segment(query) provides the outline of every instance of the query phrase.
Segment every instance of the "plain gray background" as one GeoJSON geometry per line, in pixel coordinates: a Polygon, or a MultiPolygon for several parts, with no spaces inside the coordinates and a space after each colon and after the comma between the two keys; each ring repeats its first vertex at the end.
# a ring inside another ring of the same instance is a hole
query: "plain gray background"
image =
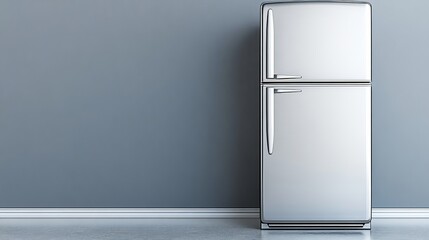
{"type": "MultiPolygon", "coordinates": [[[[259,7],[261,1],[239,0],[36,0],[2,0],[0,4],[0,207],[259,207],[258,121],[259,7]]],[[[428,103],[429,23],[428,1],[373,1],[373,172],[373,206],[378,207],[429,207],[429,184],[428,103]]]]}

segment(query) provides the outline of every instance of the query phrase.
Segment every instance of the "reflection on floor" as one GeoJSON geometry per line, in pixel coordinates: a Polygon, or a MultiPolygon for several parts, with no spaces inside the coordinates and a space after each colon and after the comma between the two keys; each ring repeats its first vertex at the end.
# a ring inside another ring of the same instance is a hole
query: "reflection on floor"
{"type": "Polygon", "coordinates": [[[400,239],[429,239],[429,219],[373,219],[372,231],[322,231],[314,230],[310,231],[258,230],[259,223],[257,219],[126,219],[7,219],[0,219],[0,239],[30,239],[34,240],[61,239],[69,240],[74,239],[101,239],[106,240],[113,239],[117,240],[124,239],[149,239],[153,240],[164,239],[190,240],[197,239],[213,240],[218,239],[241,239],[245,240],[256,239],[298,239],[302,240],[309,239],[327,239],[331,240],[342,239],[353,240],[387,239],[391,240],[400,239]]]}

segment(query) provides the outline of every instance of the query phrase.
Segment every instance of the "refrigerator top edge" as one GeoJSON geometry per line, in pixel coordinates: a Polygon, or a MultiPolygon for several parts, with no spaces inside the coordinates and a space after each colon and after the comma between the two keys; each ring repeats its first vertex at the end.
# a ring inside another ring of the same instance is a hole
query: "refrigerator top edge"
{"type": "Polygon", "coordinates": [[[370,83],[372,79],[372,9],[371,4],[366,2],[309,1],[293,2],[267,2],[261,4],[260,51],[260,82],[278,82],[282,83],[295,82],[299,83],[304,82],[328,83],[349,82],[363,82],[370,83]]]}
{"type": "Polygon", "coordinates": [[[337,1],[331,0],[333,1],[327,0],[321,1],[307,0],[299,1],[295,1],[291,0],[293,1],[282,1],[262,2],[261,4],[261,8],[262,8],[267,5],[278,4],[364,4],[370,6],[368,7],[372,7],[372,6],[370,2],[362,1],[346,1],[348,0],[341,1],[337,1]]]}

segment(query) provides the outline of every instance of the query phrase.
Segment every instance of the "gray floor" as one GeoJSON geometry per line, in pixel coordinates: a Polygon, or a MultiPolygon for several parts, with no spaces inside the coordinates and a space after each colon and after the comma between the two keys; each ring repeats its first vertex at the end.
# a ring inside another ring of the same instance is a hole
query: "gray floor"
{"type": "Polygon", "coordinates": [[[362,239],[387,239],[391,240],[400,239],[429,239],[429,219],[404,219],[400,220],[388,219],[374,219],[371,231],[286,231],[282,230],[268,231],[259,231],[257,219],[131,219],[127,220],[121,219],[0,219],[0,239],[29,239],[36,240],[41,239],[45,240],[54,239],[101,239],[105,240],[112,239],[118,240],[125,239],[205,239],[209,240],[216,239],[243,239],[247,240],[256,239],[328,239],[332,240],[339,239],[347,240],[362,239]]]}

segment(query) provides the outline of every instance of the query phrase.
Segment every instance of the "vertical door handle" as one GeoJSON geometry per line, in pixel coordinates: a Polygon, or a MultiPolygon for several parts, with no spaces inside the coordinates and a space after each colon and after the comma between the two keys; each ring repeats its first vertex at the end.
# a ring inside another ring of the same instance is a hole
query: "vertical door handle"
{"type": "Polygon", "coordinates": [[[274,23],[273,10],[269,9],[267,13],[267,21],[266,42],[266,78],[269,79],[299,79],[303,76],[295,75],[275,74],[275,70],[274,69],[275,65],[274,62],[275,56],[274,27],[274,23]]]}
{"type": "Polygon", "coordinates": [[[267,88],[266,91],[266,118],[267,126],[266,124],[267,130],[267,144],[268,152],[271,156],[273,152],[274,136],[274,88],[267,88]]]}
{"type": "Polygon", "coordinates": [[[268,79],[274,78],[274,28],[274,24],[273,13],[272,9],[269,9],[267,13],[267,21],[266,42],[266,78],[270,78],[268,79]]]}
{"type": "Polygon", "coordinates": [[[276,94],[283,93],[299,93],[303,91],[300,89],[276,89],[272,87],[267,87],[266,90],[266,124],[267,146],[269,155],[272,155],[273,151],[274,141],[275,126],[274,121],[274,114],[275,110],[274,108],[275,92],[276,94]]]}

